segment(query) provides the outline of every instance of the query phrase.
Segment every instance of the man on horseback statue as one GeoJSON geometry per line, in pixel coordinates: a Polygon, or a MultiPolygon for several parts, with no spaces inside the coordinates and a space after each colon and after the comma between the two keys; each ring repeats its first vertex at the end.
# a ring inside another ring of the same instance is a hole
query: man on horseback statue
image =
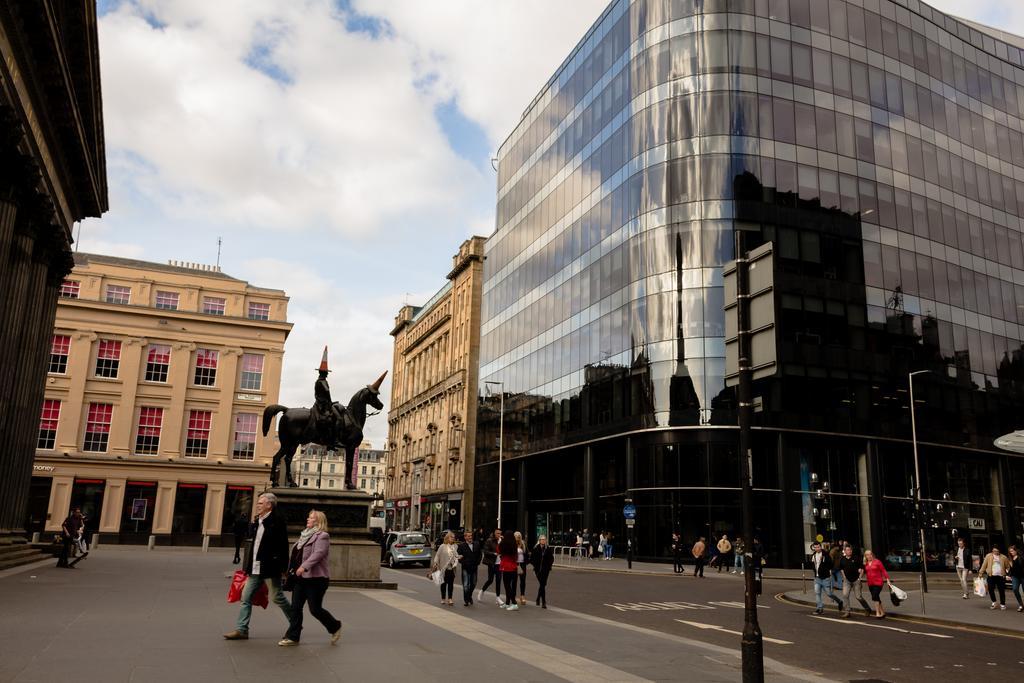
{"type": "Polygon", "coordinates": [[[313,408],[290,408],[276,404],[265,407],[263,416],[262,435],[267,436],[275,414],[284,413],[278,425],[279,450],[274,456],[270,477],[272,486],[279,486],[281,460],[285,462],[286,486],[293,487],[297,486],[291,470],[292,459],[298,446],[307,443],[316,443],[330,450],[344,450],[346,467],[345,488],[349,490],[356,489],[355,481],[354,454],[363,439],[363,426],[367,417],[367,405],[379,411],[384,408],[379,396],[380,386],[386,375],[386,371],[373,383],[357,391],[346,407],[332,401],[327,376],[329,372],[327,357],[327,347],[325,347],[314,389],[315,402],[313,408]]]}

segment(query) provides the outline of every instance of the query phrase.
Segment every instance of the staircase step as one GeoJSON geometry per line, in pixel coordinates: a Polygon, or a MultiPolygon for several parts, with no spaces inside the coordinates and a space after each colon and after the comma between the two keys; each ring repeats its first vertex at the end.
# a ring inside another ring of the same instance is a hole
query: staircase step
{"type": "Polygon", "coordinates": [[[51,560],[53,557],[41,552],[37,551],[29,555],[20,555],[16,557],[4,557],[0,558],[0,571],[17,567],[43,560],[51,560]]]}

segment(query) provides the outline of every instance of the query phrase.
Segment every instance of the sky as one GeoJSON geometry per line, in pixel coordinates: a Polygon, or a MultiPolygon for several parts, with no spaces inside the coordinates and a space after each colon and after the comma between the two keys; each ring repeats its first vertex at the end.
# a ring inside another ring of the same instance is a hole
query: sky
{"type": "MultiPolygon", "coordinates": [[[[404,303],[422,304],[443,285],[454,253],[465,238],[493,233],[496,180],[490,161],[529,103],[607,5],[605,0],[169,0],[99,0],[99,29],[110,212],[79,225],[78,250],[163,262],[170,259],[211,264],[217,261],[217,238],[222,238],[221,268],[229,275],[287,292],[293,329],[285,348],[281,404],[308,406],[323,345],[330,346],[332,396],[343,401],[392,366],[393,318],[404,303]]],[[[1017,0],[938,0],[929,3],[942,10],[1024,35],[1024,3],[1017,0]]],[[[388,431],[385,414],[369,419],[364,433],[375,446],[383,446],[388,431]]],[[[384,382],[381,399],[389,406],[390,381],[384,382]]]]}

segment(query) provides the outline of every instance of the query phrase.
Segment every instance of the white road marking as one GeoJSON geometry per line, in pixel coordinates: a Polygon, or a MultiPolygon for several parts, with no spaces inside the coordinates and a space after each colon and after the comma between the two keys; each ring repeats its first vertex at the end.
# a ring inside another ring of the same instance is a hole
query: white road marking
{"type": "Polygon", "coordinates": [[[926,632],[915,631],[892,626],[842,619],[837,619],[815,615],[810,615],[812,618],[819,619],[842,625],[854,625],[866,627],[876,628],[908,634],[920,635],[944,639],[951,639],[955,637],[951,635],[926,632]]]}
{"type": "MultiPolygon", "coordinates": [[[[675,619],[677,622],[701,629],[710,629],[725,633],[742,636],[742,632],[726,629],[717,625],[694,622],[679,619],[675,619]]],[[[792,645],[793,642],[762,636],[762,641],[783,645],[792,645]]]]}
{"type": "MultiPolygon", "coordinates": [[[[746,605],[742,602],[736,601],[709,601],[708,604],[722,607],[744,609],[746,605]]],[[[770,609],[769,606],[758,604],[758,610],[766,609],[770,609]]]]}
{"type": "Polygon", "coordinates": [[[416,599],[395,595],[389,591],[369,590],[362,594],[388,606],[466,639],[483,645],[501,653],[515,652],[528,664],[564,680],[580,683],[591,683],[595,680],[629,683],[649,683],[648,679],[642,678],[626,672],[491,626],[482,629],[480,622],[434,606],[423,603],[416,599]]]}

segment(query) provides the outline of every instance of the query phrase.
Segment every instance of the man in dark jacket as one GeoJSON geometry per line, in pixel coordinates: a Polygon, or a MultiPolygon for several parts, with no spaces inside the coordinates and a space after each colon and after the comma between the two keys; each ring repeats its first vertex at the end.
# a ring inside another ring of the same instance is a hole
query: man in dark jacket
{"type": "Polygon", "coordinates": [[[270,597],[290,622],[290,605],[282,591],[282,580],[288,568],[289,548],[286,523],[282,514],[276,510],[277,500],[275,495],[269,492],[259,495],[256,506],[257,520],[250,529],[253,540],[253,551],[246,559],[244,570],[249,575],[241,595],[241,606],[235,630],[223,635],[228,640],[248,640],[248,630],[253,598],[260,586],[269,584],[270,597]]]}
{"type": "Polygon", "coordinates": [[[242,545],[246,539],[250,525],[246,516],[240,514],[233,523],[233,531],[235,543],[235,551],[233,561],[234,565],[240,563],[241,559],[241,551],[242,545]]]}
{"type": "Polygon", "coordinates": [[[483,594],[493,582],[495,585],[496,597],[500,603],[502,579],[499,572],[500,564],[497,553],[499,544],[501,539],[501,531],[496,528],[491,537],[486,540],[483,546],[482,557],[482,562],[486,566],[488,574],[486,581],[478,591],[477,596],[478,601],[483,599],[483,594]]]}
{"type": "Polygon", "coordinates": [[[673,572],[679,574],[684,574],[683,557],[683,543],[679,533],[675,532],[672,534],[671,549],[673,560],[673,572]]]}
{"type": "Polygon", "coordinates": [[[58,559],[57,568],[73,568],[75,563],[69,563],[69,558],[72,546],[84,526],[82,513],[78,506],[72,508],[70,515],[63,522],[61,528],[61,534],[62,548],[58,559]]]}
{"type": "Polygon", "coordinates": [[[473,591],[476,585],[478,569],[482,554],[482,544],[474,538],[473,532],[466,530],[464,534],[464,540],[459,544],[457,551],[462,571],[461,575],[465,606],[473,605],[473,591]]]}
{"type": "Polygon", "coordinates": [[[554,562],[553,549],[548,545],[546,536],[541,535],[536,546],[532,550],[530,558],[530,563],[533,567],[538,581],[538,589],[536,603],[546,609],[546,584],[554,562]]]}

